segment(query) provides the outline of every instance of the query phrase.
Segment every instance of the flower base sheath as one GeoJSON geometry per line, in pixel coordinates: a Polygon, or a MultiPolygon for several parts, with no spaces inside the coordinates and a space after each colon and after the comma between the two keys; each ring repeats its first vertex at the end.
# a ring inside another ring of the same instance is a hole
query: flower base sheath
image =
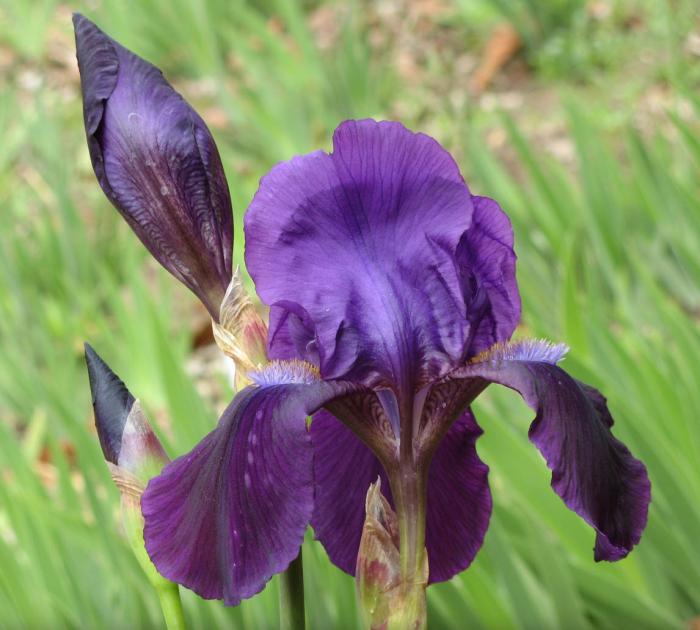
{"type": "Polygon", "coordinates": [[[380,552],[395,559],[386,585],[367,583],[369,572],[360,574],[360,589],[365,595],[426,584],[446,580],[469,566],[483,542],[492,509],[487,467],[478,457],[474,444],[482,432],[471,409],[472,401],[492,382],[517,390],[536,414],[528,434],[552,471],[552,489],[596,531],[595,560],[619,560],[638,543],[646,522],[651,489],[645,468],[611,432],[612,418],[601,393],[570,376],[557,365],[567,348],[541,341],[509,342],[521,315],[510,220],[493,199],[472,195],[452,157],[433,139],[394,122],[346,121],[335,130],[332,153],[319,151],[278,164],[263,178],[245,216],[245,263],[262,301],[271,308],[266,350],[260,344],[265,327],[245,300],[235,299],[242,285],[236,276],[222,308],[225,292],[232,279],[231,257],[232,227],[229,195],[216,147],[204,123],[154,67],[116,43],[85,18],[76,15],[75,24],[87,136],[95,173],[103,189],[157,259],[201,298],[216,324],[217,340],[244,371],[238,382],[249,385],[237,394],[215,428],[193,451],[173,461],[148,485],[142,499],[147,552],[161,573],[204,596],[235,604],[257,592],[296,557],[309,522],[336,566],[355,574],[366,519],[365,553],[372,545],[383,515],[394,514],[395,529],[380,552]],[[376,491],[366,514],[367,492],[379,477],[384,497],[376,491]],[[245,344],[249,356],[241,357],[237,344],[245,344]],[[245,321],[235,322],[235,313],[247,313],[245,321]]]}

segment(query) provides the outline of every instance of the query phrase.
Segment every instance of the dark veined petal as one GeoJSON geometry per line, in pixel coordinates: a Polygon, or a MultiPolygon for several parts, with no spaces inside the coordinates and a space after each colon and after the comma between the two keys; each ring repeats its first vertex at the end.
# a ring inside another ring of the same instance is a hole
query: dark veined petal
{"type": "Polygon", "coordinates": [[[226,179],[214,140],[201,118],[168,83],[157,68],[132,53],[110,38],[85,17],[75,14],[74,20],[77,54],[82,86],[85,124],[88,146],[95,174],[105,193],[155,258],[199,297],[214,318],[218,320],[219,306],[230,280],[233,231],[231,204],[226,179]]]}
{"type": "Polygon", "coordinates": [[[264,179],[246,215],[246,263],[263,301],[271,305],[281,302],[296,302],[308,315],[315,329],[321,372],[325,378],[343,378],[402,389],[429,381],[465,356],[470,327],[455,258],[460,239],[472,222],[473,199],[453,159],[437,142],[425,135],[412,133],[397,122],[346,121],[335,131],[331,155],[319,151],[276,166],[264,179]]]}
{"type": "Polygon", "coordinates": [[[380,462],[368,447],[349,429],[329,412],[322,410],[315,414],[312,420],[310,432],[314,450],[315,507],[311,523],[316,537],[323,545],[331,561],[345,572],[355,576],[356,563],[365,515],[365,499],[369,486],[381,477],[382,492],[391,502],[391,494],[387,477],[380,462]]]}
{"type": "Polygon", "coordinates": [[[475,442],[482,433],[471,411],[467,410],[453,424],[440,444],[431,463],[428,488],[426,535],[426,546],[429,557],[429,582],[433,583],[447,580],[468,567],[474,559],[482,545],[489,524],[492,508],[492,501],[488,481],[488,466],[481,461],[476,451],[475,442]]]}
{"type": "Polygon", "coordinates": [[[509,340],[520,319],[521,305],[515,272],[516,257],[513,248],[513,232],[510,221],[495,201],[489,198],[473,196],[474,210],[472,225],[460,242],[457,252],[457,259],[462,281],[462,291],[466,305],[467,317],[471,324],[467,355],[471,357],[489,348],[496,343],[509,340]]]}
{"type": "Polygon", "coordinates": [[[318,367],[320,363],[318,345],[315,336],[315,328],[308,313],[300,306],[293,302],[279,302],[271,306],[269,318],[268,355],[271,359],[285,360],[296,359],[309,362],[318,367]]]}
{"type": "Polygon", "coordinates": [[[312,513],[314,498],[311,442],[306,426],[306,417],[327,401],[348,391],[349,384],[321,382],[299,364],[287,368],[274,363],[272,368],[256,376],[260,385],[247,388],[238,394],[222,416],[218,426],[189,453],[175,460],[149,483],[142,500],[142,508],[145,521],[144,536],[148,553],[162,575],[191,589],[204,598],[222,598],[227,605],[234,605],[260,591],[273,574],[283,571],[297,555],[312,513]]]}
{"type": "MultiPolygon", "coordinates": [[[[471,562],[481,546],[488,526],[492,505],[488,482],[488,467],[480,461],[475,449],[475,441],[481,433],[471,412],[467,411],[453,424],[438,449],[430,467],[427,496],[426,541],[429,563],[429,583],[444,581],[466,568],[471,562]]],[[[322,411],[313,416],[311,435],[314,448],[314,474],[316,486],[316,502],[312,523],[317,537],[323,544],[332,562],[348,573],[354,575],[364,519],[365,497],[370,484],[380,477],[382,492],[391,502],[391,494],[387,477],[378,459],[347,427],[328,412],[322,411]]]]}
{"type": "Polygon", "coordinates": [[[617,560],[625,557],[639,541],[646,523],[651,490],[645,466],[631,455],[627,447],[611,434],[613,421],[603,396],[597,390],[576,380],[555,364],[566,351],[566,346],[534,341],[525,341],[504,346],[500,345],[477,359],[474,363],[453,372],[449,378],[462,379],[465,387],[474,392],[494,382],[518,391],[537,414],[529,430],[530,440],[538,447],[552,472],[552,487],[565,503],[596,530],[595,560],[617,560]]]}

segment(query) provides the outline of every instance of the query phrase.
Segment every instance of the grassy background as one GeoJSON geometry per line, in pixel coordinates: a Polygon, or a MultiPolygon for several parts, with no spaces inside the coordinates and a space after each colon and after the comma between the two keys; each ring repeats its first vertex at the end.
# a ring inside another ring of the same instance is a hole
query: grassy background
{"type": "MultiPolygon", "coordinates": [[[[262,174],[276,161],[329,144],[332,130],[344,117],[391,117],[436,136],[454,153],[473,191],[498,198],[514,222],[524,316],[521,332],[567,341],[573,347],[565,367],[607,393],[619,436],[647,463],[654,490],[649,524],[640,547],[617,565],[592,562],[593,533],[550,492],[547,468],[525,437],[531,414],[515,394],[494,389],[481,398],[475,410],[486,431],[478,450],[490,467],[495,510],[483,550],[468,572],[428,590],[431,628],[682,628],[700,614],[700,333],[700,125],[700,17],[695,1],[486,0],[336,3],[228,0],[99,0],[67,6],[56,0],[0,0],[0,370],[0,628],[136,628],[161,626],[159,606],[120,534],[117,499],[94,434],[81,346],[87,338],[141,398],[172,456],[184,452],[212,427],[229,392],[222,365],[207,346],[192,342],[205,321],[193,298],[152,261],[106,201],[92,175],[84,139],[69,11],[81,10],[126,45],[159,65],[209,122],[222,152],[236,211],[238,259],[242,251],[241,218],[262,174]],[[483,92],[470,82],[494,27],[505,19],[514,24],[524,47],[483,92]]],[[[309,628],[357,628],[352,579],[331,566],[310,534],[304,550],[309,628]]],[[[278,614],[275,579],[261,595],[232,610],[183,592],[190,627],[275,628],[278,614]]]]}

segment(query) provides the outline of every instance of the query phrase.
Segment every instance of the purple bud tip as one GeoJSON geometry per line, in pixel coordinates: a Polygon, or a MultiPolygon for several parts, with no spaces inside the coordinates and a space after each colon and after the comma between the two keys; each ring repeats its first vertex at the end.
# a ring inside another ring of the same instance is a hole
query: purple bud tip
{"type": "Polygon", "coordinates": [[[85,356],[92,395],[92,400],[96,427],[101,447],[106,460],[117,466],[122,445],[122,438],[127,420],[135,400],[125,385],[88,343],[84,343],[85,356]]]}

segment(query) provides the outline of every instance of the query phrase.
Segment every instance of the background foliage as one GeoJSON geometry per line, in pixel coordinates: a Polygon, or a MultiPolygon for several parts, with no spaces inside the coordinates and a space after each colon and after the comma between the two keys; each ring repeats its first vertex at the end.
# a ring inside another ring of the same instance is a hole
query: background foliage
{"type": "MultiPolygon", "coordinates": [[[[548,470],[525,436],[531,414],[514,394],[490,390],[475,409],[486,432],[478,449],[490,467],[495,510],[484,548],[468,572],[428,591],[431,628],[682,628],[700,614],[700,326],[700,135],[700,16],[694,0],[517,0],[426,0],[335,3],[237,0],[95,0],[68,6],[57,0],[0,0],[0,333],[0,628],[159,627],[159,607],[120,534],[117,500],[94,433],[81,342],[87,338],[141,398],[172,456],[184,452],[211,428],[230,394],[223,366],[208,343],[206,318],[188,293],[152,261],[106,201],[92,176],[84,140],[69,10],[81,10],[126,45],[161,66],[212,127],[223,156],[235,204],[239,261],[242,249],[241,217],[262,175],[277,161],[329,144],[333,127],[346,117],[394,118],[436,136],[453,152],[474,192],[495,196],[514,220],[523,306],[522,332],[566,341],[573,347],[565,367],[607,393],[620,436],[649,467],[654,499],[643,544],[626,560],[615,565],[592,562],[593,535],[548,488],[548,470]],[[504,67],[487,68],[501,49],[521,47],[504,67]]],[[[305,552],[309,628],[357,628],[352,580],[330,565],[310,532],[305,552]]],[[[190,627],[268,628],[277,625],[275,580],[261,595],[232,610],[183,592],[190,627]]]]}

